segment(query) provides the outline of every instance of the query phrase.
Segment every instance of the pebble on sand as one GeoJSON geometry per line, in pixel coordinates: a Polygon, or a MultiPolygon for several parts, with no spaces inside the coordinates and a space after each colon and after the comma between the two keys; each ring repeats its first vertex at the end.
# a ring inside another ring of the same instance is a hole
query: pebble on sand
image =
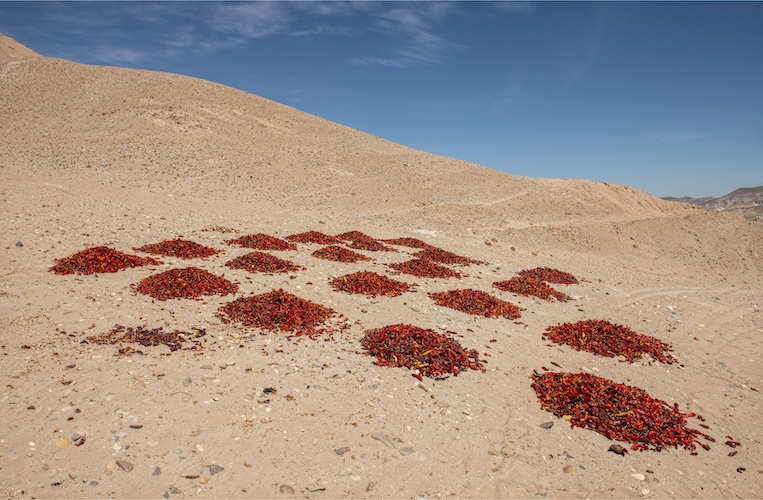
{"type": "Polygon", "coordinates": [[[280,493],[290,494],[294,494],[294,489],[290,486],[285,484],[281,484],[279,488],[280,493]]]}
{"type": "Polygon", "coordinates": [[[116,461],[116,465],[121,469],[127,472],[129,472],[133,470],[134,466],[129,462],[120,459],[116,461]]]}

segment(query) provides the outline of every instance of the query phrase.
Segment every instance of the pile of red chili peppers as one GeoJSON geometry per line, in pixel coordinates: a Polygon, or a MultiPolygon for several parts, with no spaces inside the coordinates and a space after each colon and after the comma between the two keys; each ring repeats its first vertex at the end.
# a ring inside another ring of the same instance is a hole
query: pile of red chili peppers
{"type": "Polygon", "coordinates": [[[243,269],[253,273],[259,272],[272,274],[273,273],[286,273],[299,271],[305,269],[304,267],[291,262],[263,252],[252,252],[227,262],[224,266],[234,269],[243,269]]]}
{"type": "Polygon", "coordinates": [[[454,253],[430,246],[413,255],[419,259],[428,260],[446,264],[466,266],[472,264],[482,264],[484,262],[461,256],[454,253]]]}
{"type": "Polygon", "coordinates": [[[247,248],[251,248],[259,250],[276,250],[280,251],[289,250],[296,250],[297,248],[295,244],[286,241],[270,235],[259,233],[255,234],[242,236],[238,238],[224,241],[228,244],[236,245],[247,248]]]}
{"type": "Polygon", "coordinates": [[[396,245],[422,249],[431,248],[436,248],[431,245],[419,239],[407,237],[402,237],[398,238],[380,240],[386,243],[396,245]]]}
{"type": "Polygon", "coordinates": [[[507,291],[516,294],[526,296],[533,296],[549,301],[553,299],[563,302],[571,299],[567,295],[554,289],[545,282],[529,277],[516,276],[508,280],[493,283],[493,286],[503,291],[507,291]]]}
{"type": "Polygon", "coordinates": [[[520,317],[520,308],[508,302],[496,298],[483,291],[468,289],[434,293],[429,293],[429,295],[435,302],[438,306],[444,306],[464,312],[468,314],[494,318],[495,317],[504,317],[510,319],[516,319],[520,317]]]}
{"type": "Polygon", "coordinates": [[[132,248],[134,250],[156,255],[177,257],[183,259],[205,258],[219,253],[219,251],[212,248],[201,245],[192,241],[180,239],[168,240],[153,244],[149,244],[138,248],[132,248]]]}
{"type": "Polygon", "coordinates": [[[546,267],[539,267],[532,269],[524,270],[518,273],[519,276],[532,278],[550,283],[561,284],[577,284],[578,280],[573,275],[569,273],[546,267]]]}
{"type": "Polygon", "coordinates": [[[195,267],[187,267],[189,268],[173,269],[149,277],[142,280],[136,285],[132,285],[135,290],[159,300],[165,300],[175,298],[190,298],[197,299],[202,296],[218,294],[222,296],[235,293],[238,289],[238,284],[229,281],[223,277],[217,276],[205,270],[195,267]]]}
{"type": "Polygon", "coordinates": [[[460,278],[461,274],[451,269],[428,260],[418,259],[414,259],[400,263],[396,263],[388,264],[389,267],[403,273],[419,277],[434,278],[448,278],[455,277],[460,278]]]}
{"type": "Polygon", "coordinates": [[[484,371],[483,362],[478,358],[479,354],[476,350],[466,350],[456,340],[434,331],[405,324],[397,324],[367,331],[361,341],[362,346],[367,350],[369,355],[376,356],[376,364],[380,366],[406,367],[417,371],[412,375],[422,381],[422,374],[437,379],[448,373],[455,375],[467,369],[484,371]]]}
{"type": "Polygon", "coordinates": [[[569,415],[572,427],[581,427],[596,431],[610,439],[631,443],[632,450],[653,450],[660,451],[664,448],[682,446],[696,455],[696,444],[708,450],[708,446],[696,439],[701,436],[710,441],[715,440],[698,430],[686,428],[687,419],[697,415],[681,413],[677,405],[670,406],[664,401],[653,398],[642,389],[618,383],[587,373],[567,373],[549,372],[541,374],[534,372],[532,386],[536,392],[542,407],[558,417],[569,415]]]}
{"type": "Polygon", "coordinates": [[[335,311],[326,307],[301,298],[279,289],[264,294],[239,298],[219,308],[219,316],[224,323],[237,322],[245,326],[283,332],[294,332],[295,336],[306,335],[312,337],[321,331],[315,328],[323,324],[334,315],[335,311]]]}
{"type": "Polygon", "coordinates": [[[362,271],[336,278],[329,283],[334,290],[346,292],[352,294],[362,294],[374,297],[380,295],[390,297],[399,296],[408,290],[413,286],[407,283],[391,279],[385,276],[372,272],[362,271]]]}
{"type": "Polygon", "coordinates": [[[662,363],[672,363],[678,360],[668,353],[671,349],[670,345],[651,336],[637,333],[626,326],[614,324],[603,320],[586,320],[575,323],[567,323],[555,326],[549,326],[543,336],[543,340],[549,340],[557,344],[566,344],[579,351],[584,351],[607,357],[623,356],[631,363],[639,359],[645,354],[662,363]]]}
{"type": "Polygon", "coordinates": [[[313,256],[318,258],[340,262],[351,263],[370,260],[372,259],[366,256],[345,248],[335,245],[331,245],[317,250],[311,253],[313,256]]]}
{"type": "Polygon", "coordinates": [[[286,237],[285,240],[297,243],[315,243],[323,245],[331,245],[340,243],[344,240],[316,231],[309,231],[292,235],[286,237]]]}
{"type": "Polygon", "coordinates": [[[149,257],[142,257],[131,255],[103,246],[99,246],[86,249],[64,258],[56,260],[56,264],[49,269],[56,274],[82,274],[86,275],[102,273],[113,273],[128,268],[149,265],[159,265],[163,262],[149,257]]]}

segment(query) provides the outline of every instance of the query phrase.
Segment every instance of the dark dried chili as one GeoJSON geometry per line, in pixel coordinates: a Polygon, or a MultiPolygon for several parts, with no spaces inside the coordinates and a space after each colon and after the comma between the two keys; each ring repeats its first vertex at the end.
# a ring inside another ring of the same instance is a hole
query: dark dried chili
{"type": "Polygon", "coordinates": [[[587,373],[534,372],[531,379],[542,408],[559,417],[569,416],[572,427],[581,427],[596,431],[610,439],[631,443],[632,450],[653,450],[660,451],[665,448],[682,446],[696,455],[696,445],[709,449],[707,445],[698,441],[698,436],[707,437],[702,431],[687,428],[687,419],[696,415],[682,413],[676,403],[672,406],[661,400],[652,397],[643,389],[618,383],[587,373]]]}
{"type": "Polygon", "coordinates": [[[518,273],[519,276],[528,277],[554,284],[577,284],[578,281],[572,274],[547,267],[537,267],[532,269],[524,270],[518,273]]]}
{"type": "Polygon", "coordinates": [[[428,248],[436,248],[431,245],[419,239],[407,237],[398,238],[379,240],[385,243],[413,248],[427,249],[428,248]]]}
{"type": "Polygon", "coordinates": [[[223,296],[235,293],[238,289],[238,284],[230,282],[222,276],[218,276],[197,267],[187,267],[189,268],[173,269],[149,277],[142,280],[137,284],[131,286],[137,291],[159,300],[165,300],[175,298],[190,298],[197,299],[202,296],[215,295],[223,296]]]}
{"type": "MultiPolygon", "coordinates": [[[[183,348],[184,343],[191,342],[190,350],[197,350],[203,347],[201,339],[206,336],[206,329],[197,329],[193,332],[188,332],[176,330],[171,332],[164,332],[162,327],[148,329],[142,326],[134,327],[127,327],[120,325],[115,325],[111,330],[99,335],[87,337],[82,343],[89,344],[111,345],[127,343],[140,345],[146,347],[165,345],[173,352],[183,348]]],[[[140,351],[129,347],[120,349],[118,353],[123,355],[144,354],[140,351]]]]}
{"type": "Polygon", "coordinates": [[[485,262],[461,256],[451,252],[430,246],[413,255],[419,259],[434,261],[445,264],[466,266],[472,264],[483,264],[485,262]]]}
{"type": "Polygon", "coordinates": [[[173,240],[168,240],[153,244],[149,244],[138,248],[133,248],[133,250],[156,255],[177,257],[183,259],[205,258],[221,252],[212,248],[201,245],[192,241],[180,239],[173,240]]]}
{"type": "Polygon", "coordinates": [[[399,263],[388,264],[389,267],[403,273],[419,277],[436,278],[448,278],[455,277],[460,278],[461,274],[451,269],[428,260],[415,259],[399,263]]]}
{"type": "Polygon", "coordinates": [[[504,317],[510,319],[516,319],[520,317],[520,308],[508,302],[496,298],[483,291],[468,289],[434,293],[428,293],[437,305],[452,308],[470,314],[493,318],[498,317],[504,317]]]}
{"type": "Polygon", "coordinates": [[[385,245],[377,241],[371,241],[361,239],[357,240],[354,240],[346,245],[349,247],[355,249],[370,251],[397,252],[397,250],[391,247],[385,245]]]}
{"type": "Polygon", "coordinates": [[[667,353],[672,349],[670,345],[651,336],[638,333],[626,326],[615,324],[601,320],[587,320],[574,323],[567,323],[554,326],[549,326],[543,336],[543,340],[549,340],[557,344],[565,344],[579,351],[584,351],[607,357],[623,356],[631,363],[639,359],[645,354],[662,363],[672,363],[677,362],[676,358],[667,353]]]}
{"type": "Polygon", "coordinates": [[[562,302],[572,299],[563,293],[554,289],[544,282],[536,279],[527,277],[516,276],[508,280],[493,283],[493,286],[501,290],[524,296],[533,296],[549,301],[553,299],[562,302]]]}
{"type": "Polygon", "coordinates": [[[237,245],[246,248],[251,248],[259,250],[276,250],[278,251],[293,250],[297,249],[296,245],[276,237],[265,234],[260,233],[256,234],[247,235],[234,239],[224,241],[228,244],[237,245]]]}
{"type": "Polygon", "coordinates": [[[299,271],[305,269],[304,267],[291,262],[263,252],[252,252],[227,262],[224,266],[234,269],[243,269],[253,273],[259,272],[266,273],[286,273],[299,271]]]}
{"type": "Polygon", "coordinates": [[[239,298],[219,308],[219,315],[223,323],[237,322],[245,326],[280,332],[292,332],[296,335],[307,335],[311,337],[328,329],[325,323],[335,314],[334,310],[301,298],[279,289],[264,294],[239,298]],[[315,328],[323,325],[323,328],[315,328]]]}
{"type": "Polygon", "coordinates": [[[450,373],[457,375],[462,371],[469,369],[485,371],[477,350],[469,350],[464,348],[455,340],[441,333],[405,324],[398,324],[366,331],[361,343],[369,355],[376,356],[376,364],[380,366],[405,367],[418,371],[412,375],[421,380],[423,375],[434,378],[450,373]]]}
{"type": "Polygon", "coordinates": [[[296,243],[315,243],[323,245],[331,245],[341,243],[344,241],[340,239],[317,231],[306,231],[308,232],[299,233],[285,237],[285,240],[296,243]]]}
{"type": "Polygon", "coordinates": [[[354,230],[350,231],[336,235],[335,238],[336,238],[342,241],[357,241],[376,242],[376,239],[366,234],[359,231],[354,230]]]}
{"type": "Polygon", "coordinates": [[[124,253],[105,246],[98,246],[85,249],[62,259],[56,259],[56,264],[48,270],[57,274],[80,274],[87,275],[103,273],[114,273],[124,269],[149,265],[159,265],[163,262],[149,257],[141,257],[124,253]]]}
{"type": "Polygon", "coordinates": [[[363,261],[373,260],[366,256],[343,247],[332,245],[314,251],[311,255],[318,258],[340,262],[351,263],[363,261]]]}
{"type": "Polygon", "coordinates": [[[352,294],[364,294],[374,297],[380,295],[390,297],[398,296],[409,290],[413,285],[403,282],[391,279],[385,276],[372,272],[362,271],[336,278],[329,283],[334,290],[346,292],[352,294]]]}

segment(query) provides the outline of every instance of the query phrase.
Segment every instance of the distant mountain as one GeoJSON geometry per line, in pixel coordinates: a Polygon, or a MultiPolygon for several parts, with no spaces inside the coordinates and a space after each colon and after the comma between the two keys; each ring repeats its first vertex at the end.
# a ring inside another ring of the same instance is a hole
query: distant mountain
{"type": "Polygon", "coordinates": [[[703,207],[709,210],[719,211],[728,210],[742,210],[757,218],[763,216],[763,186],[749,188],[740,188],[726,195],[717,198],[713,197],[696,198],[688,197],[664,197],[665,200],[670,201],[687,203],[703,207]]]}

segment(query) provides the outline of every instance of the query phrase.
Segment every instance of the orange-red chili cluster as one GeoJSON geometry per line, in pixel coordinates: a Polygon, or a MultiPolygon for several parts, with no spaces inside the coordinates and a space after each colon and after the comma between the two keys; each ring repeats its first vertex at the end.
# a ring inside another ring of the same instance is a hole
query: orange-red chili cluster
{"type": "Polygon", "coordinates": [[[168,240],[153,244],[149,244],[138,248],[132,248],[134,250],[156,255],[177,257],[183,259],[205,258],[219,253],[219,251],[212,248],[201,245],[192,241],[180,239],[168,240]]]}
{"type": "Polygon", "coordinates": [[[285,240],[297,243],[314,243],[324,245],[331,245],[340,243],[344,240],[316,231],[309,231],[292,235],[286,237],[285,240]]]}
{"type": "Polygon", "coordinates": [[[246,235],[235,239],[226,240],[226,243],[236,245],[247,248],[251,248],[259,250],[276,250],[280,251],[287,250],[295,250],[297,249],[296,245],[276,237],[265,234],[259,233],[257,234],[246,235]]]}
{"type": "Polygon", "coordinates": [[[550,283],[561,284],[577,284],[578,281],[572,274],[547,267],[539,267],[531,269],[525,270],[518,273],[519,276],[534,278],[534,279],[550,283]]]}
{"type": "Polygon", "coordinates": [[[516,276],[508,280],[493,283],[493,286],[501,290],[525,296],[534,296],[546,300],[550,300],[554,299],[563,302],[571,299],[567,295],[554,289],[545,282],[529,277],[516,276]]]}
{"type": "Polygon", "coordinates": [[[345,248],[335,245],[331,245],[314,251],[311,255],[318,258],[340,262],[350,263],[371,260],[369,257],[345,248]]]}
{"type": "Polygon", "coordinates": [[[404,246],[414,248],[426,249],[427,248],[433,248],[431,245],[419,239],[407,237],[402,237],[398,238],[380,240],[389,244],[404,246]]]}
{"type": "Polygon", "coordinates": [[[461,256],[454,253],[430,246],[413,255],[417,258],[446,264],[459,265],[482,264],[484,262],[461,256]]]}
{"type": "Polygon", "coordinates": [[[396,263],[388,264],[389,267],[403,273],[419,277],[436,278],[448,278],[455,277],[460,278],[461,274],[451,269],[428,260],[420,259],[414,259],[400,263],[396,263]]]}
{"type": "Polygon", "coordinates": [[[145,278],[132,287],[137,291],[159,300],[165,300],[175,298],[190,298],[197,299],[202,296],[215,295],[226,295],[235,293],[238,289],[238,284],[233,283],[221,276],[217,276],[205,270],[195,267],[186,267],[188,268],[173,269],[145,278]]]}
{"type": "Polygon", "coordinates": [[[150,257],[142,257],[131,255],[103,246],[99,246],[86,249],[61,259],[56,259],[56,264],[49,269],[56,274],[79,274],[88,275],[102,273],[113,273],[124,269],[149,265],[158,265],[163,263],[150,257]]]}
{"type": "Polygon", "coordinates": [[[374,297],[380,295],[390,297],[398,296],[409,290],[413,286],[407,283],[391,279],[385,276],[372,272],[362,271],[336,278],[329,283],[334,290],[346,292],[352,294],[362,294],[374,297]]]}
{"type": "Polygon", "coordinates": [[[328,320],[335,314],[334,310],[301,298],[280,289],[259,295],[239,298],[219,308],[219,314],[223,323],[236,322],[248,327],[252,327],[281,332],[292,332],[296,335],[307,335],[312,337],[321,331],[317,328],[328,320]]]}
{"type": "Polygon", "coordinates": [[[361,343],[369,355],[376,356],[376,364],[380,366],[405,367],[418,371],[412,375],[422,381],[422,374],[435,379],[449,373],[455,375],[468,369],[485,371],[477,351],[465,349],[455,340],[441,333],[405,324],[398,324],[366,331],[361,343]]]}
{"type": "Polygon", "coordinates": [[[664,363],[672,363],[678,360],[668,353],[671,349],[670,345],[651,336],[637,333],[626,326],[615,324],[601,320],[587,320],[574,323],[567,323],[548,327],[542,338],[558,344],[566,344],[577,350],[589,352],[598,355],[608,357],[623,356],[630,362],[634,362],[646,354],[650,356],[657,361],[664,363]]]}
{"type": "Polygon", "coordinates": [[[468,314],[477,315],[487,317],[504,317],[510,319],[516,319],[520,317],[520,308],[508,302],[496,298],[483,291],[468,289],[434,293],[429,293],[429,295],[435,302],[438,306],[444,306],[464,312],[468,314]]]}
{"type": "Polygon", "coordinates": [[[262,252],[252,252],[227,262],[224,266],[234,269],[243,269],[253,273],[261,272],[270,274],[275,273],[283,273],[296,272],[305,269],[304,267],[287,260],[262,252]]]}
{"type": "Polygon", "coordinates": [[[581,427],[593,430],[611,439],[631,443],[633,450],[660,450],[664,448],[682,446],[696,455],[696,444],[708,449],[708,445],[698,442],[698,436],[702,436],[711,441],[715,440],[698,430],[687,428],[687,419],[697,415],[681,413],[677,405],[670,406],[666,402],[652,397],[643,389],[618,383],[587,373],[548,372],[541,374],[534,372],[532,376],[532,385],[543,408],[559,417],[569,415],[572,427],[581,427]]]}

